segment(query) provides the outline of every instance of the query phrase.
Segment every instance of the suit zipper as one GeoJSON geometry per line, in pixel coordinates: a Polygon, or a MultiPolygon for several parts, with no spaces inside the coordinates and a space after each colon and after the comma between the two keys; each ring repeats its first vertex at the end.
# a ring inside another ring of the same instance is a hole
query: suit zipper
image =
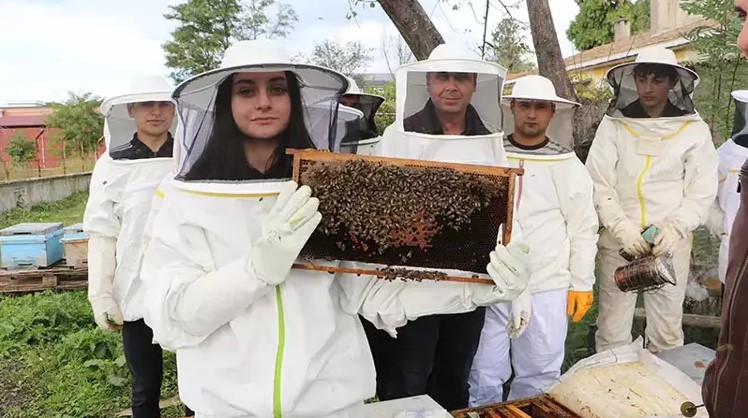
{"type": "Polygon", "coordinates": [[[639,174],[637,178],[637,182],[636,187],[640,208],[640,219],[642,228],[644,228],[648,225],[647,220],[646,205],[644,197],[643,186],[644,177],[651,167],[652,160],[652,156],[646,156],[645,161],[645,166],[639,174]]]}
{"type": "Polygon", "coordinates": [[[278,345],[276,353],[273,394],[273,418],[283,418],[281,395],[282,374],[285,343],[285,320],[283,302],[280,285],[275,287],[278,320],[278,345]]]}

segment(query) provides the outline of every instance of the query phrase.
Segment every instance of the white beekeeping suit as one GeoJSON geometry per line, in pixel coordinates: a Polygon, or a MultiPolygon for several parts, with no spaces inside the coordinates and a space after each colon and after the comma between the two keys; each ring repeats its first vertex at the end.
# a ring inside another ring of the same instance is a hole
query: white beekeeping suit
{"type": "MultiPolygon", "coordinates": [[[[110,98],[102,104],[101,111],[105,118],[104,136],[106,143],[106,151],[97,162],[92,175],[89,198],[84,218],[84,229],[90,235],[88,260],[89,280],[88,294],[100,327],[108,327],[106,315],[126,321],[134,321],[143,318],[143,286],[138,275],[144,250],[142,240],[155,189],[173,166],[172,157],[160,157],[144,159],[133,159],[119,158],[123,150],[127,150],[137,128],[133,119],[128,114],[128,104],[158,101],[171,101],[172,86],[163,77],[144,77],[134,81],[129,93],[110,98]]],[[[177,123],[175,118],[170,132],[175,132],[177,123]]]]}
{"type": "Polygon", "coordinates": [[[720,280],[724,285],[728,260],[730,235],[735,217],[740,204],[740,196],[738,189],[740,169],[748,158],[748,126],[746,122],[748,114],[748,91],[740,90],[732,93],[736,108],[731,138],[726,141],[717,151],[719,158],[719,186],[716,200],[710,211],[707,225],[713,233],[720,236],[721,242],[719,251],[718,274],[720,280]]]}
{"type": "Polygon", "coordinates": [[[656,352],[683,345],[682,308],[689,271],[692,231],[704,222],[717,190],[717,159],[709,128],[694,109],[691,96],[698,79],[698,74],[678,64],[672,51],[657,46],[640,52],[634,63],[622,64],[610,70],[607,76],[615,95],[608,111],[599,127],[586,164],[594,183],[596,209],[604,230],[598,243],[601,266],[599,315],[596,344],[599,351],[630,343],[636,294],[621,292],[614,283],[614,270],[627,262],[618,253],[622,249],[632,255],[672,254],[677,284],[644,295],[647,318],[646,335],[649,349],[656,352]],[[668,83],[667,101],[660,117],[651,118],[643,112],[635,74],[639,74],[642,86],[653,80],[657,83],[668,83]],[[650,224],[658,228],[652,249],[640,234],[650,224]]]}
{"type": "Polygon", "coordinates": [[[516,209],[524,240],[530,248],[529,258],[530,282],[526,301],[522,297],[513,303],[505,303],[488,307],[479,346],[470,375],[470,407],[503,402],[503,386],[514,373],[508,400],[538,396],[560,376],[567,330],[567,300],[583,299],[585,305],[577,320],[581,318],[592,303],[598,222],[592,198],[592,182],[584,166],[572,151],[560,144],[571,144],[574,109],[579,104],[557,97],[552,81],[540,76],[527,76],[517,80],[510,95],[503,98],[504,112],[505,149],[511,166],[524,168],[525,174],[518,179],[518,198],[516,209]],[[511,140],[515,127],[511,104],[531,106],[535,103],[551,103],[555,109],[545,134],[546,140],[536,146],[526,147],[511,140]]]}
{"type": "Polygon", "coordinates": [[[255,100],[275,119],[289,120],[278,138],[289,137],[291,126],[297,127],[293,140],[306,135],[311,142],[303,146],[335,150],[337,140],[334,122],[338,99],[348,86],[345,78],[337,72],[317,66],[293,63],[285,50],[273,41],[239,41],[227,49],[220,67],[184,81],[173,91],[185,133],[177,142],[179,165],[177,177],[164,188],[165,195],[154,223],[142,273],[147,286],[146,321],[153,329],[155,341],[177,352],[180,396],[201,418],[248,417],[362,417],[363,401],[374,394],[374,368],[357,313],[364,313],[390,332],[412,317],[434,312],[475,308],[475,302],[508,299],[521,290],[521,285],[471,285],[452,283],[433,292],[434,284],[393,282],[367,277],[290,269],[321,217],[310,189],[285,180],[290,176],[290,160],[278,160],[266,171],[246,176],[224,171],[223,154],[217,160],[212,153],[220,147],[237,146],[243,170],[250,170],[242,137],[252,139],[241,128],[233,103],[255,100]],[[285,87],[262,88],[261,81],[283,79],[285,87]],[[289,97],[290,107],[274,106],[271,96],[289,97]]]}

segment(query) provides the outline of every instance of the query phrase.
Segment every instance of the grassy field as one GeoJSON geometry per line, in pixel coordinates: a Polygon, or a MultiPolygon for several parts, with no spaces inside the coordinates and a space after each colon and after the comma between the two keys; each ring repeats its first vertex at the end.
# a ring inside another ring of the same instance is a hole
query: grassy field
{"type": "MultiPolygon", "coordinates": [[[[95,328],[85,291],[74,291],[63,293],[49,292],[18,297],[0,296],[0,418],[52,417],[57,418],[111,417],[116,412],[129,407],[129,374],[125,365],[119,336],[95,328]]],[[[81,221],[87,197],[86,193],[79,193],[61,201],[39,205],[27,210],[16,210],[0,215],[0,229],[21,222],[39,222],[60,221],[67,225],[81,221]]],[[[597,303],[579,324],[569,324],[564,370],[588,355],[588,332],[597,315],[597,303]]],[[[694,270],[704,271],[716,262],[717,241],[700,231],[695,238],[694,270]]],[[[162,394],[164,399],[177,395],[174,356],[168,352],[165,363],[166,378],[162,394]]],[[[687,330],[687,342],[694,341],[713,347],[717,336],[715,331],[687,330]]],[[[176,406],[163,410],[163,418],[181,417],[181,407],[176,406]]]]}
{"type": "MultiPolygon", "coordinates": [[[[96,329],[85,291],[73,291],[61,293],[48,292],[21,296],[0,296],[0,418],[50,417],[55,418],[97,418],[113,416],[117,412],[129,407],[129,373],[124,361],[119,335],[96,329]]],[[[58,202],[38,205],[28,210],[14,210],[0,215],[0,229],[21,222],[62,222],[68,225],[81,221],[87,198],[87,193],[78,193],[58,202]]],[[[175,355],[167,353],[165,365],[164,399],[176,395],[175,355]]],[[[164,418],[181,417],[180,408],[175,406],[162,411],[164,418]]]]}

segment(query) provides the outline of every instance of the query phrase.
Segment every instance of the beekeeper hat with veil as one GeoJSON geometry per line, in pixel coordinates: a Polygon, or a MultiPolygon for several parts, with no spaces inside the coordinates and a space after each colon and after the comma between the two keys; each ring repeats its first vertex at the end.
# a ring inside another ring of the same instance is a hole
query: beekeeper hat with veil
{"type": "Polygon", "coordinates": [[[559,97],[551,80],[539,75],[529,75],[517,79],[513,85],[511,94],[503,97],[502,104],[504,121],[503,122],[503,131],[506,136],[513,134],[515,127],[515,123],[511,107],[512,103],[525,101],[548,102],[552,103],[555,109],[554,114],[546,131],[546,136],[552,141],[560,145],[570,152],[573,147],[573,123],[574,113],[579,104],[575,102],[559,97]]]}
{"type": "Polygon", "coordinates": [[[500,106],[501,94],[507,70],[494,63],[480,60],[470,55],[466,48],[453,44],[441,44],[434,49],[427,60],[404,65],[396,70],[396,121],[386,129],[380,144],[382,154],[386,156],[463,163],[491,165],[506,165],[506,160],[503,151],[501,126],[503,113],[500,106]],[[463,132],[458,135],[445,135],[442,123],[443,115],[463,115],[463,132]]]}
{"type": "MultiPolygon", "coordinates": [[[[202,190],[218,190],[229,193],[240,193],[247,188],[246,181],[231,181],[203,178],[187,180],[190,172],[210,148],[209,141],[219,141],[222,126],[235,125],[230,110],[230,98],[220,104],[221,86],[225,88],[236,73],[253,73],[285,72],[289,91],[296,90],[298,94],[291,93],[291,118],[303,118],[304,129],[301,133],[310,137],[304,147],[331,150],[337,150],[336,126],[338,99],[348,86],[344,76],[332,70],[317,66],[292,62],[287,51],[276,43],[266,40],[238,42],[227,49],[219,68],[196,76],[180,84],[174,91],[174,98],[178,105],[178,114],[184,128],[183,134],[178,135],[177,147],[179,158],[179,165],[177,177],[182,188],[202,190]]],[[[225,138],[240,142],[244,140],[240,132],[237,138],[225,138]]],[[[284,155],[287,165],[290,171],[291,158],[284,155]]],[[[289,170],[286,177],[290,177],[289,170]]]]}
{"type": "Polygon", "coordinates": [[[653,74],[657,78],[667,78],[670,85],[664,117],[671,117],[693,115],[695,111],[692,95],[699,82],[699,77],[697,73],[679,64],[673,51],[662,47],[650,47],[641,51],[637,56],[635,61],[620,64],[610,69],[606,74],[606,78],[613,91],[614,96],[607,111],[607,115],[613,117],[641,117],[636,110],[640,106],[641,98],[637,90],[636,81],[637,77],[653,74]]]}
{"type": "Polygon", "coordinates": [[[340,151],[346,153],[369,155],[373,155],[378,153],[379,133],[375,118],[377,112],[379,108],[385,101],[384,97],[377,95],[362,92],[355,79],[348,77],[349,85],[348,89],[341,99],[341,111],[346,108],[350,114],[350,110],[356,110],[361,112],[362,117],[357,119],[358,127],[354,129],[354,123],[349,121],[346,134],[341,141],[340,147],[340,151]]]}

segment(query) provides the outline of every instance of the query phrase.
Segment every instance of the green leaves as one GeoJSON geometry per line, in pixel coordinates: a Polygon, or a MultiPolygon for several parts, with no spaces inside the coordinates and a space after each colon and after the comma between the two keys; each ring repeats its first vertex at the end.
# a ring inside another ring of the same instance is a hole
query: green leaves
{"type": "Polygon", "coordinates": [[[40,293],[25,296],[21,298],[6,298],[0,299],[0,356],[17,354],[33,346],[58,341],[67,333],[91,327],[92,319],[90,308],[84,293],[40,293]]]}
{"type": "Polygon", "coordinates": [[[519,72],[527,70],[534,66],[530,58],[532,51],[527,42],[525,35],[523,26],[516,20],[511,18],[503,18],[497,25],[491,35],[491,43],[492,49],[487,52],[486,60],[494,61],[504,67],[510,72],[519,72]]]}
{"type": "Polygon", "coordinates": [[[17,131],[11,138],[6,150],[7,153],[12,161],[18,163],[24,163],[33,160],[36,155],[36,146],[34,140],[25,136],[22,132],[17,131]]]}
{"type": "Polygon", "coordinates": [[[396,107],[396,84],[394,80],[391,80],[386,83],[382,92],[369,92],[375,94],[379,94],[385,98],[385,100],[378,110],[375,116],[376,125],[379,130],[379,135],[383,134],[384,130],[395,121],[396,107]]]}
{"type": "Polygon", "coordinates": [[[701,57],[695,68],[703,79],[694,94],[694,100],[698,111],[711,128],[717,140],[717,145],[721,144],[731,133],[734,108],[731,96],[732,91],[745,86],[748,81],[748,68],[745,64],[745,60],[735,43],[741,29],[741,23],[734,9],[733,0],[689,0],[682,2],[681,7],[689,13],[710,17],[716,26],[697,28],[685,36],[701,57]]]}
{"type": "Polygon", "coordinates": [[[367,47],[358,41],[352,41],[345,44],[330,40],[326,40],[315,45],[310,59],[312,63],[335,70],[349,76],[353,76],[366,68],[371,60],[372,48],[367,47]]]}
{"type": "Polygon", "coordinates": [[[601,45],[613,42],[613,24],[620,19],[625,19],[631,22],[632,33],[636,33],[649,30],[650,24],[650,0],[639,0],[635,2],[631,0],[576,0],[581,9],[567,31],[567,35],[577,49],[586,50],[601,45]]]}
{"type": "MultiPolygon", "coordinates": [[[[16,297],[0,296],[0,391],[8,389],[23,400],[17,403],[3,404],[4,399],[0,393],[1,415],[8,418],[43,417],[58,418],[96,418],[112,416],[115,411],[130,407],[130,376],[123,353],[119,334],[96,329],[85,291],[71,291],[62,293],[47,292],[16,297]],[[3,366],[14,365],[11,370],[3,366]]],[[[175,355],[167,352],[164,356],[164,383],[161,398],[166,399],[177,393],[175,355]]],[[[181,416],[176,409],[170,414],[164,414],[164,418],[181,416]]]]}
{"type": "Polygon", "coordinates": [[[69,98],[63,103],[52,103],[51,106],[55,111],[47,117],[45,122],[51,133],[52,140],[63,145],[67,151],[74,151],[82,155],[95,151],[103,131],[104,119],[98,110],[101,104],[101,99],[91,93],[77,94],[70,91],[69,98]]]}
{"type": "Polygon", "coordinates": [[[290,5],[272,0],[251,0],[244,2],[240,0],[188,0],[183,3],[169,7],[170,11],[164,15],[167,19],[175,21],[178,26],[172,33],[172,39],[162,45],[166,58],[166,66],[172,69],[171,78],[178,82],[197,74],[217,68],[225,50],[233,43],[242,40],[284,37],[293,30],[295,24],[298,20],[298,15],[290,5]],[[274,13],[270,14],[270,8],[274,8],[274,13]]]}

